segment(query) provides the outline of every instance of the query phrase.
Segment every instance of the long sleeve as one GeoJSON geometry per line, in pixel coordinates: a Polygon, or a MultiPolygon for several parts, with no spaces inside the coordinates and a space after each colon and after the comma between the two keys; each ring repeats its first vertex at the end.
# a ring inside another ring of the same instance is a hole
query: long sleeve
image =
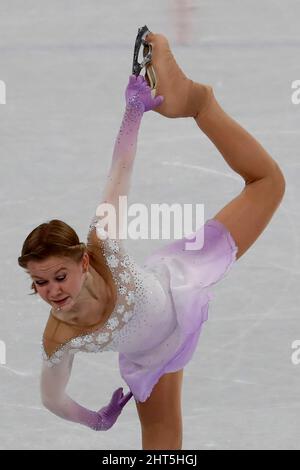
{"type": "Polygon", "coordinates": [[[100,226],[98,222],[98,227],[108,231],[109,237],[118,239],[126,238],[126,228],[124,225],[124,209],[126,206],[126,198],[129,192],[132,172],[136,153],[138,132],[144,111],[144,105],[139,101],[135,99],[130,99],[125,110],[121,126],[115,144],[112,160],[107,179],[102,196],[101,203],[96,210],[96,214],[100,219],[100,226]],[[107,204],[113,205],[113,208],[108,208],[107,204]]]}
{"type": "Polygon", "coordinates": [[[66,351],[63,356],[60,362],[52,367],[49,367],[43,360],[40,385],[42,402],[45,407],[58,416],[67,420],[79,423],[87,426],[95,430],[105,430],[105,427],[101,417],[96,411],[89,410],[83,407],[69,397],[65,392],[71,373],[74,355],[66,351]]]}

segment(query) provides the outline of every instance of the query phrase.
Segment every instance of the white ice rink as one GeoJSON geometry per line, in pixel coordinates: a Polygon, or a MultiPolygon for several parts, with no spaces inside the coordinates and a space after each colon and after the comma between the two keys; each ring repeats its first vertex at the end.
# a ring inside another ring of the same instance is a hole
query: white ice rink
{"type": "MultiPolygon", "coordinates": [[[[292,103],[292,82],[300,79],[299,55],[300,45],[300,2],[296,0],[201,0],[179,1],[63,0],[0,0],[0,79],[6,86],[6,104],[0,104],[0,220],[1,274],[0,297],[0,354],[6,351],[5,364],[0,364],[0,449],[141,449],[140,425],[133,398],[127,405],[114,427],[106,432],[94,432],[84,426],[61,420],[42,406],[39,393],[40,341],[49,310],[48,305],[36,296],[30,296],[30,278],[16,263],[25,237],[40,223],[56,217],[72,225],[84,242],[89,223],[100,200],[102,184],[106,177],[124,108],[124,92],[131,70],[133,46],[138,27],[146,24],[152,31],[166,34],[182,69],[194,80],[212,84],[216,95],[225,110],[259,140],[281,167],[286,179],[286,192],[281,205],[262,235],[217,286],[195,355],[185,369],[183,388],[183,449],[300,449],[300,366],[292,363],[292,342],[300,338],[300,245],[300,201],[300,106],[292,103]]],[[[191,119],[169,120],[151,111],[143,118],[129,202],[154,203],[205,203],[205,219],[212,217],[243,189],[243,181],[230,167],[191,119]]],[[[83,406],[96,410],[107,404],[114,389],[123,386],[126,394],[129,388],[119,375],[117,353],[108,352],[101,354],[77,354],[68,393],[83,406]]],[[[128,250],[140,263],[155,248],[164,244],[164,240],[128,240],[128,250]]]]}

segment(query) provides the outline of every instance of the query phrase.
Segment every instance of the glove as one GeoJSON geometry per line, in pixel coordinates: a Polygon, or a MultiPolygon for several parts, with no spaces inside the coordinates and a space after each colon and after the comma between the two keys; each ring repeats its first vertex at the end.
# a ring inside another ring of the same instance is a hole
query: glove
{"type": "Polygon", "coordinates": [[[126,404],[132,397],[133,395],[131,391],[124,396],[123,393],[123,388],[119,388],[114,392],[110,401],[108,405],[102,408],[96,412],[98,418],[97,423],[92,429],[99,430],[107,430],[111,428],[114,424],[121,413],[123,408],[126,404]]]}
{"type": "Polygon", "coordinates": [[[142,104],[145,112],[152,110],[163,102],[164,99],[163,96],[157,96],[153,98],[151,94],[151,89],[144,77],[140,74],[137,78],[134,74],[129,77],[129,82],[126,88],[125,95],[126,105],[129,105],[138,103],[142,104]]]}

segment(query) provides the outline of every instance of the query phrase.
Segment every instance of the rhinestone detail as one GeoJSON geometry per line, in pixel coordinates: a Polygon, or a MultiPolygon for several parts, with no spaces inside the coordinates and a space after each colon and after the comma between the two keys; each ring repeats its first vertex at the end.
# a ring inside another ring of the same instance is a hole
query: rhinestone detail
{"type": "MultiPolygon", "coordinates": [[[[146,294],[143,279],[133,259],[125,252],[121,241],[109,239],[107,234],[106,238],[103,235],[104,229],[99,226],[99,217],[94,216],[89,227],[88,238],[92,231],[96,230],[97,235],[101,233],[101,239],[97,236],[98,243],[99,248],[102,252],[116,285],[118,294],[115,307],[108,320],[100,329],[88,334],[80,335],[72,339],[59,347],[50,357],[46,354],[43,342],[41,340],[42,353],[42,357],[50,367],[60,362],[65,350],[75,353],[79,351],[92,352],[96,352],[108,350],[114,350],[113,342],[118,339],[121,330],[134,316],[136,303],[142,304],[146,302],[146,294]]],[[[123,335],[122,341],[126,341],[126,337],[123,335]]]]}

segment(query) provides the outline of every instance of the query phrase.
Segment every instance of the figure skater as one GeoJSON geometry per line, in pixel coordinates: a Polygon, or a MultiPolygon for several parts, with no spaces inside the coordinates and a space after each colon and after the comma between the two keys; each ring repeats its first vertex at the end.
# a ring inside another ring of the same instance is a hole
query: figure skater
{"type": "Polygon", "coordinates": [[[175,61],[166,37],[146,31],[143,36],[145,61],[139,69],[145,71],[145,76],[137,73],[130,76],[126,91],[126,106],[122,123],[115,145],[111,164],[101,203],[111,204],[120,220],[118,229],[122,228],[124,216],[119,207],[119,196],[127,196],[135,157],[138,133],[144,113],[153,110],[169,118],[192,118],[214,144],[230,167],[243,178],[245,184],[241,193],[195,231],[204,230],[204,245],[199,250],[185,250],[187,237],[168,243],[150,255],[140,268],[127,253],[117,229],[115,238],[109,235],[109,218],[95,213],[88,230],[87,244],[81,242],[73,229],[62,221],[55,219],[37,226],[25,239],[18,262],[32,278],[31,288],[51,307],[42,342],[43,360],[41,376],[41,395],[44,406],[57,415],[67,420],[85,425],[94,430],[107,430],[114,424],[125,405],[133,395],[141,425],[143,449],[182,449],[182,433],[181,393],[184,367],[193,356],[202,326],[207,317],[212,286],[223,278],[237,259],[243,255],[264,230],[281,202],[285,189],[284,177],[278,165],[255,139],[223,110],[214,96],[212,87],[188,79],[175,61]],[[130,390],[125,396],[121,387],[116,390],[107,406],[95,411],[87,409],[73,400],[65,391],[71,372],[74,356],[78,351],[97,352],[108,350],[119,352],[120,373],[130,390]]]}

